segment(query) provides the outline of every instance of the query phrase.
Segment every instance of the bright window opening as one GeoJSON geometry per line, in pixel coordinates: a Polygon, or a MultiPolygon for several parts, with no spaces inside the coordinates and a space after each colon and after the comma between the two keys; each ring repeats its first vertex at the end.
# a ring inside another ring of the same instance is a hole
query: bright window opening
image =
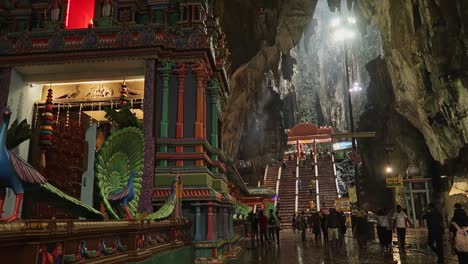
{"type": "Polygon", "coordinates": [[[67,5],[65,19],[65,29],[72,29],[87,28],[89,24],[93,24],[92,20],[94,16],[95,0],[68,0],[67,5]]]}

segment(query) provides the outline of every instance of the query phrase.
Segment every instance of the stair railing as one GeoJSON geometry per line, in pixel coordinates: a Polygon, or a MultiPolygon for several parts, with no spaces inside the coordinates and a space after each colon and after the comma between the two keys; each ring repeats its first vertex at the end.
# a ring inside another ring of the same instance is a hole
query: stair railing
{"type": "MultiPolygon", "coordinates": [[[[279,197],[279,188],[280,182],[282,171],[282,166],[280,166],[278,172],[276,184],[276,189],[275,187],[277,197],[279,197]]],[[[274,202],[274,205],[276,208],[277,204],[277,198],[274,202]]]]}
{"type": "Polygon", "coordinates": [[[338,185],[336,166],[334,156],[332,151],[332,153],[331,158],[333,166],[333,173],[335,181],[337,193],[338,197],[340,197],[339,184],[338,185]]]}
{"type": "Polygon", "coordinates": [[[298,198],[299,192],[299,163],[297,163],[296,166],[296,179],[295,202],[295,212],[298,212],[298,200],[299,196],[298,198]]]}
{"type": "Polygon", "coordinates": [[[317,156],[314,152],[314,168],[316,180],[316,204],[317,210],[319,213],[321,205],[320,204],[320,192],[319,185],[318,169],[317,156]]]}

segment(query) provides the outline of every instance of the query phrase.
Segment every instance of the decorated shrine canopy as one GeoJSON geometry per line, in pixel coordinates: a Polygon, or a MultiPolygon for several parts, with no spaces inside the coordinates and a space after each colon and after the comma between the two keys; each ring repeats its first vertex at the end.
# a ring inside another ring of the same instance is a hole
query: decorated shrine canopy
{"type": "Polygon", "coordinates": [[[321,126],[317,126],[311,123],[301,123],[296,125],[291,129],[285,129],[288,137],[288,145],[294,145],[298,143],[303,144],[314,143],[325,143],[330,142],[334,139],[359,138],[368,138],[375,137],[375,132],[365,132],[343,133],[333,133],[332,127],[321,126]]]}
{"type": "Polygon", "coordinates": [[[317,143],[331,142],[333,130],[331,127],[319,127],[314,124],[310,123],[300,123],[295,126],[291,129],[286,131],[288,138],[288,145],[292,145],[297,143],[297,141],[302,144],[312,143],[316,142],[317,143]]]}

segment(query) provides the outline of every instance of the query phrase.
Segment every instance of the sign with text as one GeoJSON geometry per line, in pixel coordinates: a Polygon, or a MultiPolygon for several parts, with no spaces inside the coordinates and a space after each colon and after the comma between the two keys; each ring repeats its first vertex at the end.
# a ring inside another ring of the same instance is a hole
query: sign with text
{"type": "Polygon", "coordinates": [[[349,198],[339,198],[335,200],[335,209],[338,211],[350,211],[350,203],[349,198]]]}
{"type": "Polygon", "coordinates": [[[392,188],[399,187],[403,185],[403,181],[401,177],[399,176],[396,177],[386,178],[386,187],[388,188],[392,188]]]}

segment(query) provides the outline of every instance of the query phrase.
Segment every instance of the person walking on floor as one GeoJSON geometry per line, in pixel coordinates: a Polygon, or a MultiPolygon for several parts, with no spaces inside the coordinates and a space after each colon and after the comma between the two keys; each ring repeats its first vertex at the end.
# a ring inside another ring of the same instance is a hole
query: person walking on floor
{"type": "Polygon", "coordinates": [[[275,230],[276,234],[276,240],[279,247],[280,242],[280,238],[281,222],[281,216],[280,218],[279,213],[277,210],[275,214],[276,216],[276,226],[275,230]]]}
{"type": "Polygon", "coordinates": [[[377,215],[377,231],[381,252],[384,252],[390,249],[391,239],[392,233],[387,209],[382,209],[378,211],[377,215]],[[390,232],[390,237],[388,234],[389,230],[390,232]]]}
{"type": "Polygon", "coordinates": [[[318,212],[314,213],[313,212],[312,219],[312,232],[314,233],[316,245],[319,245],[320,239],[321,228],[320,223],[320,216],[318,212]]]}
{"type": "Polygon", "coordinates": [[[270,241],[274,242],[275,240],[275,236],[276,230],[275,230],[277,225],[276,224],[276,217],[273,209],[271,209],[269,210],[268,225],[268,236],[270,241]]]}
{"type": "Polygon", "coordinates": [[[324,243],[326,246],[328,243],[328,232],[327,217],[323,212],[320,217],[320,222],[323,235],[324,243]]]}
{"type": "Polygon", "coordinates": [[[451,237],[450,242],[451,240],[452,253],[457,255],[459,264],[464,264],[468,263],[468,218],[467,213],[459,203],[454,204],[454,214],[451,220],[450,229],[451,237]]]}
{"type": "Polygon", "coordinates": [[[428,206],[427,212],[423,215],[423,219],[425,219],[427,224],[428,236],[428,244],[431,249],[437,254],[438,258],[438,263],[444,263],[443,241],[444,227],[444,221],[442,213],[438,210],[432,202],[428,206]]]}
{"type": "Polygon", "coordinates": [[[302,232],[302,241],[306,241],[307,224],[307,220],[305,215],[304,212],[305,211],[302,211],[299,218],[298,222],[299,228],[302,232]]]}
{"type": "Polygon", "coordinates": [[[249,214],[249,220],[251,227],[251,247],[254,248],[258,245],[258,220],[256,214],[252,213],[254,212],[252,210],[249,214]]]}
{"type": "Polygon", "coordinates": [[[346,215],[344,214],[345,213],[341,211],[338,213],[339,217],[339,240],[340,248],[343,246],[345,239],[347,229],[346,222],[346,215]]]}
{"type": "Polygon", "coordinates": [[[357,239],[358,243],[360,249],[366,249],[367,245],[368,235],[368,223],[367,214],[362,210],[358,210],[355,217],[354,226],[354,232],[357,239]]]}
{"type": "Polygon", "coordinates": [[[333,249],[334,247],[336,251],[338,251],[339,241],[339,216],[335,209],[331,207],[329,215],[327,217],[328,238],[328,239],[332,246],[333,249]]]}
{"type": "Polygon", "coordinates": [[[404,251],[405,250],[406,228],[407,225],[411,225],[411,223],[400,205],[397,205],[397,212],[395,212],[393,216],[394,224],[394,229],[396,229],[398,239],[399,243],[399,247],[404,251]]]}
{"type": "Polygon", "coordinates": [[[260,237],[260,241],[263,246],[264,242],[265,241],[269,243],[270,242],[267,235],[268,225],[268,218],[264,215],[263,211],[260,211],[259,214],[259,221],[260,237]]]}

